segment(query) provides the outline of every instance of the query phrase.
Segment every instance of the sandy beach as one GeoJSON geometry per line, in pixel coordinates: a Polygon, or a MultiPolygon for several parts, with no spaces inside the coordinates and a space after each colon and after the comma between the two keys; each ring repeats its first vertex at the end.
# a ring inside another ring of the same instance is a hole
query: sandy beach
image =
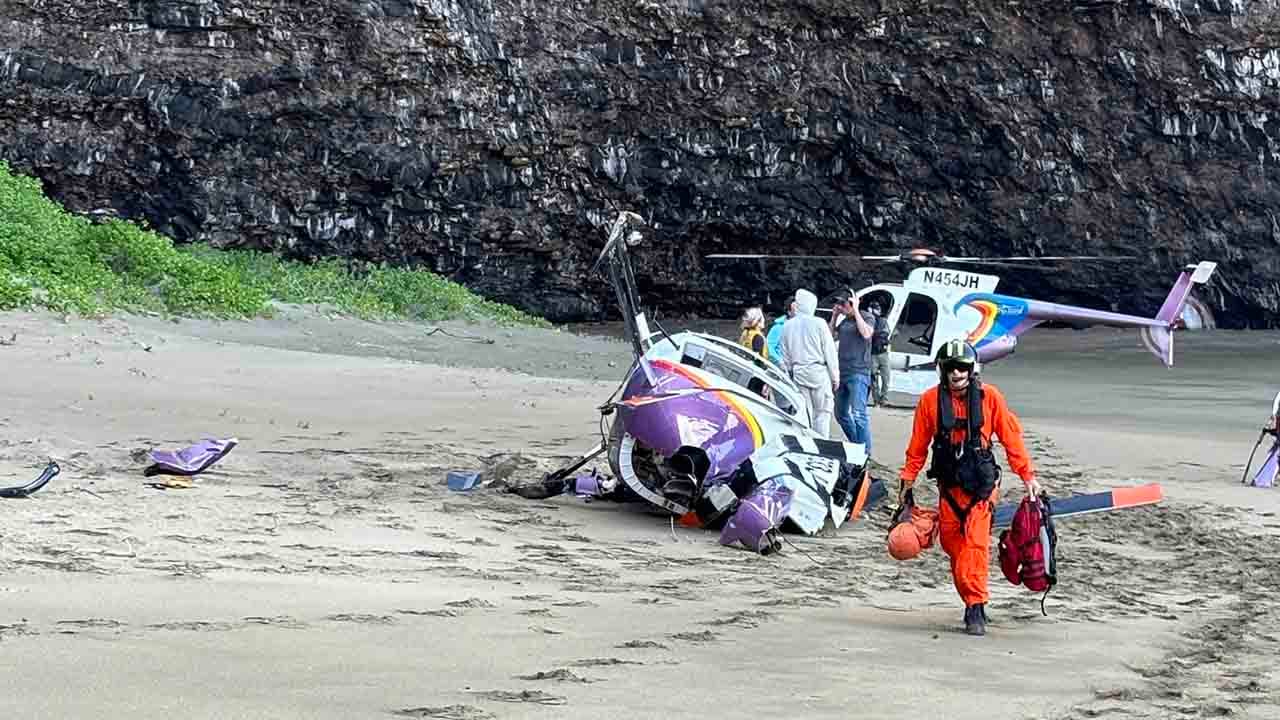
{"type": "MultiPolygon", "coordinates": [[[[897,563],[884,552],[887,505],[829,537],[792,536],[780,555],[765,557],[718,545],[716,532],[682,529],[633,507],[561,497],[537,502],[494,491],[450,492],[443,482],[448,469],[486,469],[503,477],[532,480],[598,441],[600,404],[617,386],[630,359],[628,346],[609,337],[461,324],[369,323],[290,306],[273,320],[221,322],[122,316],[104,320],[65,319],[45,313],[1,314],[0,474],[7,486],[33,477],[53,458],[63,474],[28,500],[0,500],[0,681],[11,716],[27,718],[498,718],[705,717],[904,718],[1279,717],[1280,569],[1272,551],[1280,533],[1280,490],[1240,487],[1240,474],[1273,397],[1277,333],[1180,333],[1176,368],[1165,369],[1143,350],[1135,333],[1033,331],[1015,356],[987,369],[1022,418],[1042,480],[1053,495],[1159,481],[1168,499],[1158,506],[1061,520],[1059,526],[1060,583],[1040,613],[1040,596],[1007,583],[993,566],[992,626],[984,639],[965,636],[945,557],[936,546],[916,562],[897,563]],[[142,475],[149,449],[185,447],[204,437],[237,437],[240,446],[186,489],[156,489],[142,475]]],[[[890,480],[901,465],[912,412],[906,406],[873,409],[876,472],[890,480]]]]}

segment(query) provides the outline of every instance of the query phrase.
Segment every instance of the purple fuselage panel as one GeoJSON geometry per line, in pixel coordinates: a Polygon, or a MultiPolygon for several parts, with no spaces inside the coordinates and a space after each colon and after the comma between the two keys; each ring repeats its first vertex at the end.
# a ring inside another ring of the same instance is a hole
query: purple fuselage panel
{"type": "Polygon", "coordinates": [[[651,386],[643,370],[637,366],[628,381],[619,411],[625,430],[639,442],[665,457],[671,457],[682,445],[700,448],[707,453],[710,465],[706,480],[711,480],[731,473],[756,450],[757,442],[752,427],[754,420],[742,401],[736,401],[728,394],[710,390],[674,397],[645,401],[647,397],[685,390],[706,388],[705,382],[681,366],[660,360],[650,363],[655,383],[651,386]]]}

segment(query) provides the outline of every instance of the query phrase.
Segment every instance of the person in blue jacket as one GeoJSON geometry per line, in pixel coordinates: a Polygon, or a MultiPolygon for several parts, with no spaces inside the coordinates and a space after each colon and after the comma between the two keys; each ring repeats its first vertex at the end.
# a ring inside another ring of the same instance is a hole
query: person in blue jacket
{"type": "Polygon", "coordinates": [[[796,314],[796,306],[795,295],[790,295],[784,305],[784,314],[778,316],[772,324],[767,334],[766,339],[769,349],[769,356],[776,364],[781,356],[781,339],[782,329],[786,321],[796,314]]]}

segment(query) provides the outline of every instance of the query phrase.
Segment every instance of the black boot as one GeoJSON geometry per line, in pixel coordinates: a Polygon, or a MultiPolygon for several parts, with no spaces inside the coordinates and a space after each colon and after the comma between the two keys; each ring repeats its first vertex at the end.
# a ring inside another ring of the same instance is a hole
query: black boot
{"type": "Polygon", "coordinates": [[[966,607],[964,618],[965,626],[965,632],[970,635],[979,636],[985,635],[985,631],[986,619],[984,606],[982,603],[966,607]]]}

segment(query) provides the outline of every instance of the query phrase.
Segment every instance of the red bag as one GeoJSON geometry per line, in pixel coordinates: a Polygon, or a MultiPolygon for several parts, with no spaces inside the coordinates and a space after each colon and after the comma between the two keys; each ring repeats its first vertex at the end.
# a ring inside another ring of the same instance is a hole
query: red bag
{"type": "Polygon", "coordinates": [[[1042,613],[1046,614],[1044,610],[1044,599],[1057,582],[1056,555],[1056,534],[1051,517],[1051,510],[1048,497],[1043,495],[1038,499],[1025,497],[1014,515],[1010,528],[1002,532],[999,539],[999,559],[1003,575],[1014,585],[1021,584],[1035,592],[1044,592],[1041,603],[1042,613]]]}

